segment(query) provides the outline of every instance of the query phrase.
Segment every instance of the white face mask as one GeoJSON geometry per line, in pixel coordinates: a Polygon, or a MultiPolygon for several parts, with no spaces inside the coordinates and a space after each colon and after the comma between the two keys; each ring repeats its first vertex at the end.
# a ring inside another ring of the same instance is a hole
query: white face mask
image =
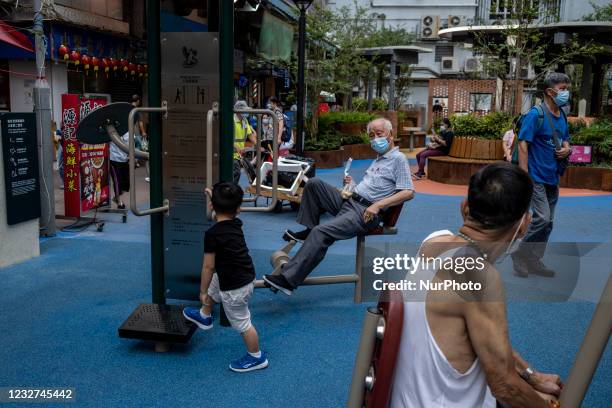
{"type": "Polygon", "coordinates": [[[505,252],[502,256],[497,259],[496,263],[501,263],[508,256],[517,251],[520,246],[522,242],[522,238],[517,238],[517,236],[525,218],[526,214],[523,214],[520,220],[511,240],[505,252]]]}

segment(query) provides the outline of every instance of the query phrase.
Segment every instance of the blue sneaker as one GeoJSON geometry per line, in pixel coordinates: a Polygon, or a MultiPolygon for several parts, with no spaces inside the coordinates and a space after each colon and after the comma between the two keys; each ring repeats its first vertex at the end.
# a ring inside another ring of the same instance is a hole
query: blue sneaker
{"type": "Polygon", "coordinates": [[[199,308],[189,307],[183,308],[183,316],[188,320],[196,324],[200,329],[205,330],[210,330],[213,326],[213,320],[212,316],[206,318],[202,317],[201,313],[199,308]]]}
{"type": "Polygon", "coordinates": [[[246,372],[261,369],[268,367],[267,353],[262,351],[260,358],[253,357],[248,353],[241,358],[231,362],[229,367],[231,371],[238,372],[246,372]]]}

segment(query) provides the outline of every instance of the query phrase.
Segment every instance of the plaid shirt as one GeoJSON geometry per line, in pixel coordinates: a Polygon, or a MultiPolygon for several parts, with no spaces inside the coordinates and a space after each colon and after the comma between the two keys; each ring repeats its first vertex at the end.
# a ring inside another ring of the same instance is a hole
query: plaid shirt
{"type": "Polygon", "coordinates": [[[357,185],[353,191],[371,202],[376,202],[392,195],[398,190],[414,190],[408,161],[403,153],[399,152],[399,147],[395,147],[383,155],[379,155],[373,162],[367,170],[361,182],[357,185]]]}

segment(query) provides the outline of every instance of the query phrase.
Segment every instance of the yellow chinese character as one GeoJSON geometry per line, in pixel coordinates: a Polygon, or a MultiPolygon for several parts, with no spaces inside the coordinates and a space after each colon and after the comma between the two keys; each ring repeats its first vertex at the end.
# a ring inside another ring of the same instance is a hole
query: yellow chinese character
{"type": "Polygon", "coordinates": [[[67,163],[66,161],[67,166],[74,166],[76,165],[76,161],[74,156],[70,157],[67,157],[67,163]]]}
{"type": "Polygon", "coordinates": [[[71,179],[75,178],[76,174],[71,168],[66,174],[69,179],[71,179]]]}
{"type": "Polygon", "coordinates": [[[76,191],[75,182],[75,180],[69,180],[68,185],[68,190],[69,192],[73,192],[76,191]]]}
{"type": "Polygon", "coordinates": [[[66,147],[66,152],[70,155],[74,155],[74,154],[76,151],[76,149],[73,143],[68,143],[66,147]]]}

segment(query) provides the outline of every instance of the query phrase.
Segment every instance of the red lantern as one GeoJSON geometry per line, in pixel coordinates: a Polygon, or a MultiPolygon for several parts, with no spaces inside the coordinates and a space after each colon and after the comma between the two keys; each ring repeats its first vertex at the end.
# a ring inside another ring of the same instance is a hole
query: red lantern
{"type": "Polygon", "coordinates": [[[129,68],[129,64],[128,60],[122,58],[121,60],[120,58],[120,63],[119,63],[122,69],[122,71],[127,72],[129,68]]]}
{"type": "Polygon", "coordinates": [[[91,58],[86,54],[84,54],[81,58],[81,62],[84,66],[84,69],[87,70],[90,68],[91,58]]]}
{"type": "Polygon", "coordinates": [[[119,61],[113,58],[110,58],[110,66],[112,66],[113,71],[117,71],[119,65],[119,61]]]}
{"type": "Polygon", "coordinates": [[[78,66],[80,63],[81,56],[79,52],[75,50],[73,50],[70,54],[70,61],[76,65],[78,66]]]}
{"type": "Polygon", "coordinates": [[[100,70],[99,69],[100,61],[97,57],[92,57],[91,60],[91,65],[93,66],[93,70],[96,71],[100,70]]]}
{"type": "Polygon", "coordinates": [[[145,64],[143,66],[143,71],[145,75],[145,77],[148,77],[148,66],[149,65],[145,64]]]}
{"type": "Polygon", "coordinates": [[[130,72],[130,73],[133,77],[136,73],[136,64],[132,63],[129,63],[128,68],[130,72]]]}
{"type": "Polygon", "coordinates": [[[62,44],[61,44],[58,50],[58,53],[61,58],[65,60],[68,60],[70,55],[70,51],[68,47],[66,45],[62,44]]]}
{"type": "Polygon", "coordinates": [[[139,77],[143,77],[144,75],[144,66],[140,64],[138,64],[137,67],[137,71],[139,75],[139,77]]]}
{"type": "Polygon", "coordinates": [[[102,58],[100,64],[102,67],[106,75],[106,77],[108,77],[108,73],[110,69],[110,63],[109,59],[105,58],[102,58]]]}

